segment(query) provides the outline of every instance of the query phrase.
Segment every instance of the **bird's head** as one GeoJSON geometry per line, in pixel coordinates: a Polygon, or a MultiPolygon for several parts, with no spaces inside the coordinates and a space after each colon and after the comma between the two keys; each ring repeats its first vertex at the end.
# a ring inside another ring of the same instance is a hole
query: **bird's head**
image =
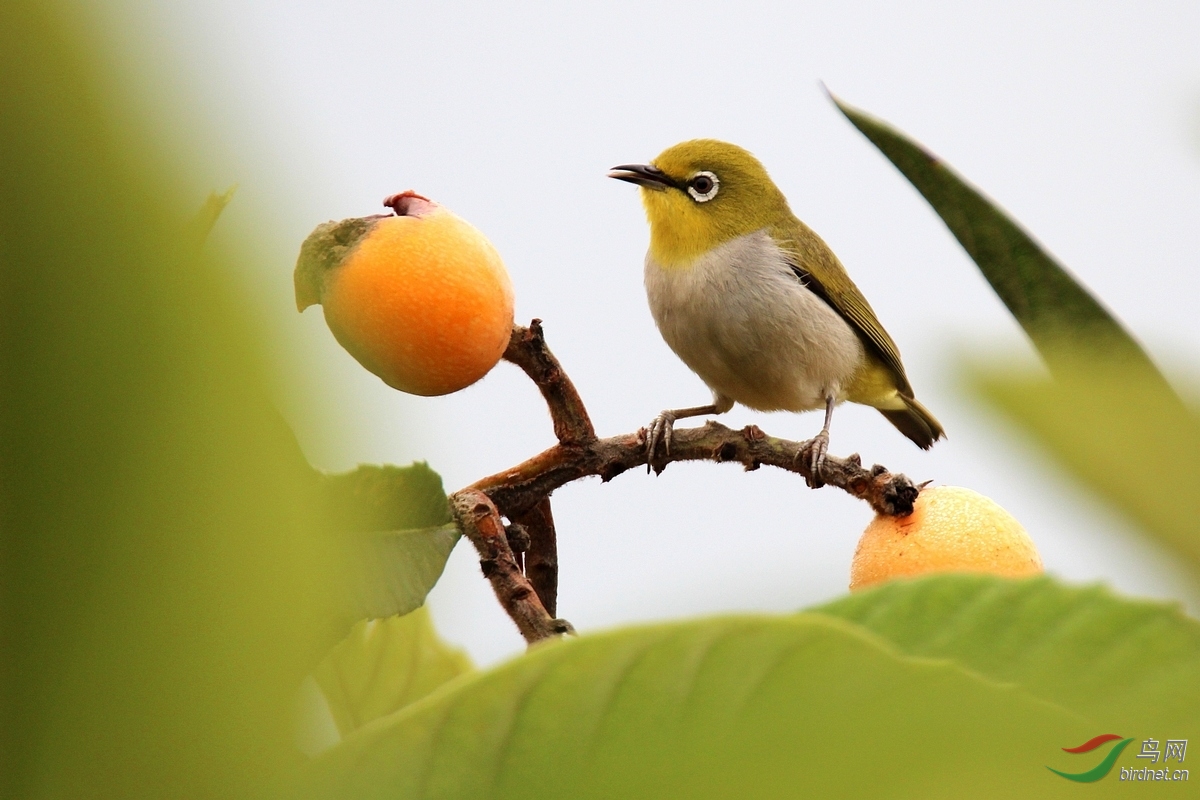
{"type": "Polygon", "coordinates": [[[695,139],[669,147],[649,164],[631,164],[614,167],[608,176],[639,185],[651,230],[650,255],[664,267],[685,267],[713,248],[739,236],[772,226],[789,213],[786,201],[762,165],[751,153],[736,145],[712,139],[695,139]]]}

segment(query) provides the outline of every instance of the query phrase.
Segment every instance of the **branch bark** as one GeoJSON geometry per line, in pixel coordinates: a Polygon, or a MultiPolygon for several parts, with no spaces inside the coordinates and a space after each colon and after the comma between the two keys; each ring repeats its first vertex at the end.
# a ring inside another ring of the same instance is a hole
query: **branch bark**
{"type": "MultiPolygon", "coordinates": [[[[569,630],[569,623],[554,619],[557,583],[557,553],[548,497],[561,486],[584,477],[599,476],[604,483],[631,469],[647,465],[646,429],[610,438],[599,439],[578,393],[546,344],[539,319],[526,328],[515,325],[504,358],[522,368],[539,388],[548,405],[559,444],[503,472],[483,478],[450,497],[458,524],[480,553],[481,563],[500,601],[530,644],[569,630]],[[502,516],[525,527],[530,535],[530,549],[526,554],[527,577],[521,571],[506,540],[502,516]]],[[[672,462],[697,460],[736,463],[748,471],[767,465],[802,475],[810,485],[814,482],[807,455],[807,443],[771,437],[753,424],[737,431],[710,420],[702,427],[675,429],[670,452],[657,457],[651,468],[659,474],[672,462]]],[[[817,483],[836,487],[868,503],[880,515],[899,516],[910,514],[921,487],[902,474],[892,473],[880,465],[865,469],[857,453],[845,458],[827,456],[817,483]]]]}
{"type": "Polygon", "coordinates": [[[476,548],[480,556],[481,570],[490,583],[499,601],[527,642],[531,643],[572,631],[569,623],[554,618],[545,608],[519,566],[509,545],[500,513],[490,499],[482,492],[468,489],[457,492],[451,496],[451,511],[460,529],[476,548]]]}
{"type": "Polygon", "coordinates": [[[563,444],[582,444],[596,439],[596,435],[588,413],[578,393],[555,357],[546,345],[540,319],[534,319],[528,328],[514,325],[504,359],[520,367],[538,387],[547,403],[552,418],[556,438],[563,444]]]}
{"type": "Polygon", "coordinates": [[[553,617],[556,613],[556,603],[558,580],[558,568],[556,535],[549,497],[545,497],[526,512],[515,516],[513,521],[523,526],[528,535],[528,543],[525,555],[525,574],[548,613],[553,617]]]}

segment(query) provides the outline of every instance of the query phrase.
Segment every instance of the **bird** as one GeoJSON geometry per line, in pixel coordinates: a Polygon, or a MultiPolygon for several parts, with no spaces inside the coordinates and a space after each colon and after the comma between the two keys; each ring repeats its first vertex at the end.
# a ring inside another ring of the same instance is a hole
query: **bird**
{"type": "Polygon", "coordinates": [[[787,200],[758,159],[741,146],[713,139],[693,139],[669,147],[650,163],[613,166],[608,177],[638,185],[650,228],[650,245],[645,259],[644,280],[650,311],[668,347],[712,390],[711,404],[663,411],[652,421],[647,434],[647,465],[654,464],[657,452],[670,453],[674,422],[680,419],[726,413],[737,403],[754,410],[799,412],[824,409],[824,427],[803,445],[798,458],[809,457],[809,484],[820,485],[834,407],[845,400],[873,407],[917,446],[926,450],[946,434],[938,421],[915,397],[896,345],[831,248],[790,210],[787,200]]]}

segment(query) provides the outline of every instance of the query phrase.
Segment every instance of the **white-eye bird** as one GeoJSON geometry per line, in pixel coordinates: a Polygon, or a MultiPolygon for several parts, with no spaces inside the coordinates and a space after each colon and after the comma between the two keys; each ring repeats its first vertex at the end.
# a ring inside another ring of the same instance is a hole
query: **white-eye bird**
{"type": "Polygon", "coordinates": [[[825,409],[823,430],[805,445],[815,482],[828,449],[830,423],[834,406],[846,400],[874,407],[915,444],[925,450],[945,434],[940,424],[914,397],[897,348],[836,256],[820,237],[794,215],[762,164],[744,148],[717,140],[697,139],[671,146],[650,163],[615,166],[609,176],[639,185],[650,228],[650,244],[645,263],[645,285],[652,314],[666,343],[712,390],[711,405],[663,411],[652,423],[647,443],[651,463],[660,443],[668,454],[675,420],[729,411],[735,402],[760,411],[825,409]]]}

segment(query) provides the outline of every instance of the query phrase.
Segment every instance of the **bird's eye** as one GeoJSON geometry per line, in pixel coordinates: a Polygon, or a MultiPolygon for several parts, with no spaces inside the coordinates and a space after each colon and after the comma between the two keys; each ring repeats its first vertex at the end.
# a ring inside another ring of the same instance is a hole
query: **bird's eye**
{"type": "Polygon", "coordinates": [[[719,189],[719,180],[714,173],[707,171],[702,171],[692,177],[687,186],[688,194],[697,202],[706,202],[715,197],[719,189]]]}

